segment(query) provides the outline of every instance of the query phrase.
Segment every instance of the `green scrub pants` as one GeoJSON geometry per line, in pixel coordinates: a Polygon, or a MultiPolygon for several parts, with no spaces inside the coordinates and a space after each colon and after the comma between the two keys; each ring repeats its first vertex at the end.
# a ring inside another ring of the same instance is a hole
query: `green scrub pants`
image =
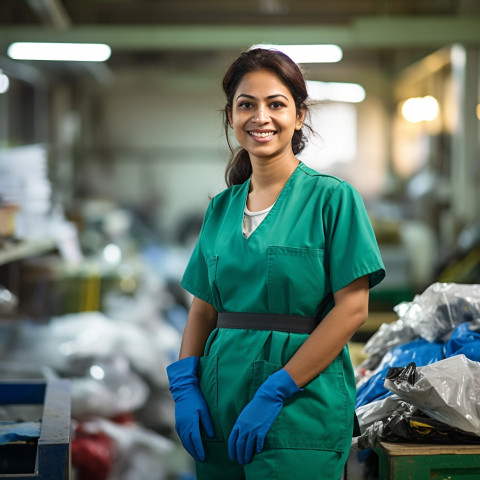
{"type": "Polygon", "coordinates": [[[228,438],[238,416],[260,385],[273,373],[283,367],[307,338],[307,334],[289,333],[274,331],[220,328],[213,331],[206,345],[205,354],[200,360],[199,374],[201,390],[209,407],[215,429],[215,438],[203,436],[206,458],[205,462],[196,462],[197,480],[291,480],[307,478],[311,480],[340,480],[349,453],[353,429],[355,390],[355,380],[347,346],[327,369],[305,386],[303,390],[287,401],[266,437],[264,449],[261,453],[255,453],[252,461],[244,467],[230,460],[228,454],[228,438]]]}

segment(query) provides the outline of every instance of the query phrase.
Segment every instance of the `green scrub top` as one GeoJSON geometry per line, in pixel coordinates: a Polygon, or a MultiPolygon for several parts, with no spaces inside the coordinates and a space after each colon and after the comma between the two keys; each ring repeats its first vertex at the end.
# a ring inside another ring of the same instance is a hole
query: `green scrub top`
{"type": "Polygon", "coordinates": [[[385,271],[374,233],[361,196],[350,184],[335,177],[319,173],[300,162],[288,180],[269,213],[248,239],[242,234],[242,223],[250,181],[228,188],[213,198],[207,209],[200,234],[182,280],[182,286],[195,296],[213,305],[218,312],[250,312],[314,316],[318,314],[324,300],[356,279],[369,274],[370,288],[384,279],[385,271]]]}

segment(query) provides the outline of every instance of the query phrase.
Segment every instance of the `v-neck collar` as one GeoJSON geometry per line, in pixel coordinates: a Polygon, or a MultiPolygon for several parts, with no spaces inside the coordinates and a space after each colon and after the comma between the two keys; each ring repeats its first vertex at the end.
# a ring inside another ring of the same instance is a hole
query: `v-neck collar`
{"type": "Polygon", "coordinates": [[[247,242],[254,237],[261,228],[264,228],[264,224],[271,222],[271,218],[274,217],[286,194],[286,192],[289,188],[293,177],[296,175],[303,163],[300,160],[299,163],[288,179],[284,186],[282,188],[277,198],[272,207],[265,217],[255,230],[246,238],[243,234],[243,218],[251,182],[251,177],[245,182],[243,195],[241,196],[242,200],[240,215],[240,220],[237,224],[241,238],[242,236],[243,241],[247,242]]]}

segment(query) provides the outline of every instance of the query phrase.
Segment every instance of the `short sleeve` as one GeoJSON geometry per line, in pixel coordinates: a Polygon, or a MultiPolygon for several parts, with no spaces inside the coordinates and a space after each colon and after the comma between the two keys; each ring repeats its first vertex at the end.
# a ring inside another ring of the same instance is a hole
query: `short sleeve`
{"type": "Polygon", "coordinates": [[[352,186],[345,182],[341,182],[333,192],[326,206],[324,214],[325,223],[326,249],[329,275],[332,292],[335,293],[362,276],[369,275],[369,284],[370,288],[381,282],[385,276],[385,269],[371,223],[361,196],[352,186]]]}
{"type": "Polygon", "coordinates": [[[205,226],[213,209],[213,199],[212,199],[206,211],[198,239],[186,268],[180,285],[186,290],[195,296],[213,305],[213,299],[211,289],[209,282],[207,265],[203,247],[205,226]]]}

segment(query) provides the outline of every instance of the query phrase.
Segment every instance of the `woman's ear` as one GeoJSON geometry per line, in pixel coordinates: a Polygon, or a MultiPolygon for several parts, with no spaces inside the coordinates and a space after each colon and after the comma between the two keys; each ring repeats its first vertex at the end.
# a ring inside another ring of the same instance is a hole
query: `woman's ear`
{"type": "Polygon", "coordinates": [[[226,110],[229,126],[233,128],[232,113],[231,109],[229,108],[226,109],[226,110]]]}
{"type": "Polygon", "coordinates": [[[298,110],[297,117],[295,127],[296,130],[300,130],[302,128],[306,115],[306,110],[307,109],[303,108],[298,110]]]}

